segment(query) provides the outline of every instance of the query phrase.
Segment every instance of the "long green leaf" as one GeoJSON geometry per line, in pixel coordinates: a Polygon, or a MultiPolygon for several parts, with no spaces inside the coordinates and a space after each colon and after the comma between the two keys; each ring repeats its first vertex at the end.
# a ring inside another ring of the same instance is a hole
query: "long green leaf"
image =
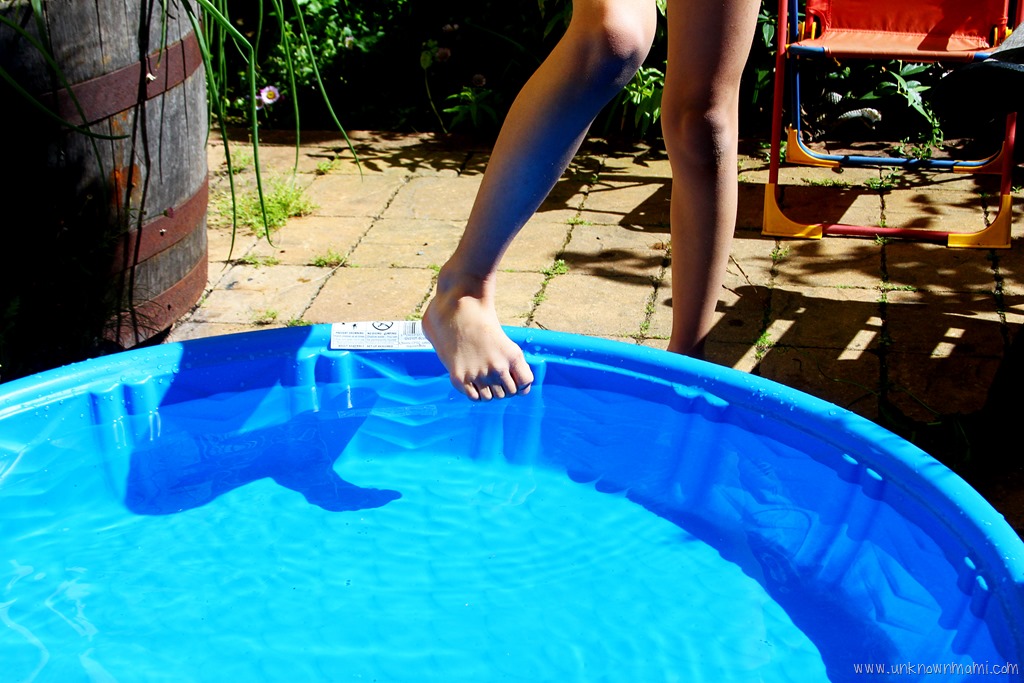
{"type": "MultiPolygon", "coordinates": [[[[246,62],[249,90],[249,110],[251,127],[253,134],[252,144],[258,197],[264,222],[265,234],[268,243],[273,244],[268,220],[266,214],[266,205],[259,160],[259,145],[258,124],[256,104],[255,73],[255,55],[251,43],[239,32],[225,15],[209,0],[195,0],[205,12],[206,16],[213,21],[217,22],[224,31],[230,36],[246,62]]],[[[227,138],[225,138],[225,148],[227,148],[227,138]]],[[[209,52],[204,57],[209,59],[209,52]]]]}
{"type": "MultiPolygon", "coordinates": [[[[232,221],[232,230],[227,261],[231,260],[235,243],[237,230],[237,210],[236,191],[228,137],[221,98],[215,94],[213,97],[208,97],[208,102],[215,111],[224,146],[225,158],[228,169],[228,180],[231,199],[232,221]]],[[[201,30],[201,22],[187,2],[186,6],[186,13],[196,35],[201,53],[204,57],[203,63],[209,86],[214,89],[214,84],[210,83],[215,77],[212,64],[209,58],[210,52],[206,36],[201,30]]]]}
{"type": "MultiPolygon", "coordinates": [[[[347,145],[355,160],[361,176],[362,176],[362,167],[355,149],[344,128],[335,113],[320,75],[316,60],[311,58],[312,69],[322,97],[330,115],[333,121],[345,140],[347,145]]],[[[298,0],[291,0],[297,15],[302,36],[308,50],[311,56],[315,54],[309,34],[306,28],[301,9],[298,0]]]]}

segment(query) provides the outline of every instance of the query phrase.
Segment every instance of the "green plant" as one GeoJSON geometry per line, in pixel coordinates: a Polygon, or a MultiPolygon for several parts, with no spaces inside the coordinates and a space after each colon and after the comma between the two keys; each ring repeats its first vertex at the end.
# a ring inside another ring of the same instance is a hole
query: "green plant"
{"type": "Polygon", "coordinates": [[[278,311],[273,309],[265,309],[265,310],[255,313],[252,319],[252,323],[256,325],[264,326],[273,324],[278,319],[279,315],[278,311]]]}
{"type": "Polygon", "coordinates": [[[452,129],[458,128],[468,121],[474,129],[480,129],[488,123],[495,128],[499,123],[497,111],[489,102],[495,98],[493,91],[483,87],[464,86],[461,91],[449,95],[445,100],[454,103],[442,111],[453,116],[451,124],[452,129]]]}
{"type": "Polygon", "coordinates": [[[316,175],[326,175],[330,173],[334,168],[335,164],[335,159],[331,159],[325,160],[319,162],[316,167],[315,172],[316,175]]]}
{"type": "Polygon", "coordinates": [[[636,134],[641,138],[646,136],[652,125],[660,121],[662,97],[665,85],[665,74],[663,68],[651,67],[641,67],[636,74],[619,95],[619,102],[622,112],[621,117],[620,130],[629,129],[629,122],[636,134]],[[632,115],[630,122],[630,111],[632,115]]]}
{"type": "Polygon", "coordinates": [[[927,160],[933,158],[935,151],[941,148],[945,141],[940,139],[933,143],[917,144],[905,138],[893,147],[893,152],[898,156],[922,160],[927,160]]]}
{"type": "Polygon", "coordinates": [[[921,95],[932,87],[925,84],[918,78],[933,69],[934,65],[926,64],[907,63],[900,61],[896,61],[881,67],[882,76],[876,88],[861,96],[859,100],[866,101],[877,100],[887,96],[895,96],[903,99],[908,106],[923,117],[930,127],[929,143],[941,145],[942,137],[941,125],[938,118],[921,95]]]}
{"type": "Polygon", "coordinates": [[[790,248],[788,246],[784,246],[777,244],[772,250],[770,254],[773,263],[778,263],[786,259],[790,252],[790,248]]]}
{"type": "Polygon", "coordinates": [[[228,169],[229,173],[236,175],[241,173],[254,165],[254,158],[251,146],[241,146],[231,145],[232,149],[230,153],[231,165],[228,169]]]}
{"type": "Polygon", "coordinates": [[[248,228],[254,232],[264,231],[268,235],[274,230],[283,226],[289,218],[309,214],[315,207],[305,195],[303,188],[297,185],[294,179],[273,179],[265,195],[253,190],[237,196],[222,196],[219,207],[223,213],[233,210],[235,226],[248,228]]]}
{"type": "Polygon", "coordinates": [[[769,331],[765,330],[759,337],[755,343],[755,359],[758,361],[762,360],[768,352],[774,347],[776,342],[772,339],[769,331]]]}
{"type": "Polygon", "coordinates": [[[944,135],[940,120],[925,95],[945,73],[944,67],[934,64],[909,63],[897,60],[870,62],[858,61],[856,68],[830,60],[814,60],[801,70],[803,101],[803,117],[806,127],[814,137],[838,137],[849,139],[857,137],[857,131],[871,129],[872,139],[904,140],[902,152],[920,158],[927,158],[944,145],[944,135]]]}
{"type": "Polygon", "coordinates": [[[652,290],[651,294],[645,304],[644,318],[640,325],[638,339],[639,340],[647,337],[649,332],[652,319],[656,311],[656,301],[658,293],[657,284],[652,290]]]}
{"type": "Polygon", "coordinates": [[[446,48],[441,48],[436,40],[429,40],[424,43],[420,58],[420,65],[423,72],[424,86],[426,91],[427,99],[441,129],[444,134],[448,132],[445,126],[444,121],[437,109],[430,87],[429,71],[432,66],[439,61],[446,61],[446,58],[441,58],[451,51],[446,48]]]}
{"type": "Polygon", "coordinates": [[[851,187],[851,183],[844,180],[829,178],[820,179],[810,178],[803,178],[802,181],[809,186],[820,187],[849,188],[851,187]]]}
{"type": "Polygon", "coordinates": [[[346,261],[346,257],[332,249],[325,254],[318,255],[310,261],[310,265],[321,268],[326,267],[335,268],[344,265],[346,261]]]}
{"type": "MultiPolygon", "coordinates": [[[[758,143],[759,155],[766,163],[771,161],[771,143],[769,142],[763,141],[758,143]]],[[[783,139],[779,141],[779,158],[781,162],[785,162],[787,147],[788,145],[787,140],[783,139]]]]}
{"type": "Polygon", "coordinates": [[[754,37],[741,80],[740,100],[742,109],[740,118],[741,138],[767,138],[771,128],[772,94],[773,90],[777,31],[776,2],[762,2],[758,16],[754,37]]]}
{"type": "Polygon", "coordinates": [[[869,178],[863,184],[870,189],[882,193],[887,192],[893,189],[898,183],[901,178],[901,173],[897,170],[893,170],[881,174],[879,178],[869,178]]]}
{"type": "Polygon", "coordinates": [[[544,269],[542,273],[549,278],[559,275],[568,274],[569,268],[563,259],[557,259],[552,265],[544,269]]]}
{"type": "Polygon", "coordinates": [[[241,265],[248,265],[256,267],[279,265],[281,260],[273,256],[261,256],[254,254],[246,254],[246,255],[235,260],[234,263],[241,265]]]}

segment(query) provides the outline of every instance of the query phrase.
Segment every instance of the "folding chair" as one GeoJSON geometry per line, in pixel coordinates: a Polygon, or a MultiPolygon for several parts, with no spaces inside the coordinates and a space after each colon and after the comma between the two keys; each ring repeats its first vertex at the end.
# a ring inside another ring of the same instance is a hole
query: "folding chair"
{"type": "MultiPolygon", "coordinates": [[[[975,161],[825,154],[809,149],[802,136],[799,61],[816,57],[837,60],[897,59],[912,62],[968,62],[985,60],[1009,33],[1008,18],[1009,0],[804,0],[804,19],[799,17],[800,0],[779,0],[778,27],[769,182],[766,188],[762,234],[781,237],[820,238],[824,235],[886,236],[944,243],[950,247],[1006,248],[1010,246],[1011,180],[1016,113],[1008,113],[1002,148],[991,157],[975,161]],[[922,229],[887,228],[829,223],[801,223],[788,218],[779,205],[778,198],[784,98],[789,92],[786,162],[826,167],[875,166],[974,173],[997,173],[1001,175],[999,212],[986,228],[972,233],[953,233],[922,229]]],[[[1019,23],[1022,8],[1018,5],[1015,23],[1019,23]]]]}

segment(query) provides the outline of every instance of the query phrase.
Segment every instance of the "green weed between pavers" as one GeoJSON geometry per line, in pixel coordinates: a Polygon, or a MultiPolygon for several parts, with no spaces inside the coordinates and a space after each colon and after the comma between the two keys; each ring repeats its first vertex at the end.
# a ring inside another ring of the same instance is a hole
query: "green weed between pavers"
{"type": "MultiPolygon", "coordinates": [[[[266,213],[266,223],[264,224],[264,215],[257,190],[253,189],[237,195],[235,206],[237,225],[249,229],[255,233],[262,233],[267,228],[274,230],[284,226],[289,218],[310,214],[316,207],[305,195],[305,190],[295,184],[292,179],[272,181],[265,192],[263,207],[266,213]]],[[[232,214],[231,199],[229,195],[220,197],[216,207],[219,214],[229,222],[232,214]]]]}
{"type": "Polygon", "coordinates": [[[315,171],[316,175],[326,175],[330,173],[334,168],[336,159],[331,159],[322,161],[317,164],[315,171]]]}
{"type": "Polygon", "coordinates": [[[882,292],[899,291],[914,292],[918,291],[918,287],[911,285],[897,285],[885,282],[880,287],[882,292]]]}
{"type": "Polygon", "coordinates": [[[569,268],[563,259],[557,259],[553,264],[542,271],[542,274],[549,278],[568,273],[569,268]]]}
{"type": "Polygon", "coordinates": [[[313,323],[300,317],[298,318],[293,318],[285,322],[286,327],[294,327],[309,326],[313,324],[313,323]]]}
{"type": "Polygon", "coordinates": [[[323,268],[328,267],[333,268],[343,266],[346,262],[346,257],[332,249],[325,254],[319,255],[315,257],[310,261],[310,265],[323,268]]]}
{"type": "Polygon", "coordinates": [[[252,317],[252,323],[256,325],[271,325],[278,319],[279,315],[278,311],[271,309],[267,309],[257,313],[252,317]]]}
{"type": "Polygon", "coordinates": [[[581,225],[586,226],[592,225],[594,224],[590,221],[578,216],[570,217],[566,222],[567,224],[573,226],[577,226],[581,225]]]}
{"type": "Polygon", "coordinates": [[[655,300],[657,295],[657,288],[652,293],[645,305],[645,309],[644,320],[640,323],[639,336],[641,338],[647,338],[650,328],[652,318],[656,310],[656,304],[655,300]]]}
{"type": "Polygon", "coordinates": [[[236,265],[248,265],[256,267],[280,265],[280,259],[273,256],[261,256],[253,254],[248,254],[233,261],[236,265]]]}
{"type": "Polygon", "coordinates": [[[767,331],[763,332],[755,343],[755,359],[758,361],[762,360],[771,348],[775,345],[775,341],[771,339],[771,334],[767,331]]]}
{"type": "Polygon", "coordinates": [[[802,182],[810,186],[819,187],[826,187],[846,189],[850,188],[853,185],[848,181],[829,178],[820,179],[808,178],[802,178],[802,182]]]}
{"type": "Polygon", "coordinates": [[[254,167],[254,155],[252,146],[242,146],[230,145],[230,165],[226,160],[227,170],[232,174],[237,175],[249,169],[254,167]]]}
{"type": "Polygon", "coordinates": [[[869,178],[863,184],[870,189],[879,192],[886,192],[892,190],[898,183],[901,178],[900,172],[896,170],[882,174],[879,178],[869,178]]]}

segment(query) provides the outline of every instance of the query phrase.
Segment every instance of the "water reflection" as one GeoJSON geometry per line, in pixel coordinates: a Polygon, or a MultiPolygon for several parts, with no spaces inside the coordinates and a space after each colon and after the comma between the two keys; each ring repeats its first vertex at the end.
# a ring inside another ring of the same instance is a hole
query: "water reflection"
{"type": "Polygon", "coordinates": [[[330,511],[349,511],[380,507],[402,496],[398,491],[360,487],[342,479],[334,470],[334,463],[366,417],[357,413],[346,419],[320,420],[311,412],[293,418],[286,422],[248,431],[225,433],[180,432],[162,436],[132,452],[125,503],[135,513],[153,515],[170,514],[199,507],[232,490],[263,478],[269,478],[284,487],[302,494],[309,503],[330,511]]]}

